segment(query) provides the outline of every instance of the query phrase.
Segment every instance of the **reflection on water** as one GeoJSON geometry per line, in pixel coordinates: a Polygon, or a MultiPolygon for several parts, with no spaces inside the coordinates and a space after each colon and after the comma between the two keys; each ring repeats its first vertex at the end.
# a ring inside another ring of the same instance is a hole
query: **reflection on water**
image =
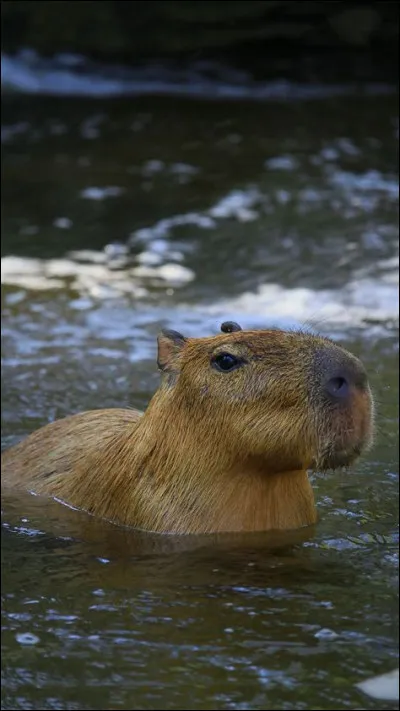
{"type": "Polygon", "coordinates": [[[28,709],[231,709],[396,708],[392,704],[364,696],[354,685],[361,680],[396,667],[398,654],[398,191],[398,109],[395,97],[343,94],[310,102],[208,103],[147,98],[97,103],[46,98],[7,97],[3,106],[2,305],[2,441],[3,447],[52,419],[89,408],[132,405],[143,409],[159,383],[155,365],[155,336],[167,324],[191,336],[218,332],[220,321],[232,318],[247,326],[308,324],[342,341],[366,362],[377,402],[378,432],[375,448],[353,471],[312,477],[321,521],[316,528],[286,537],[272,535],[183,538],[154,536],[122,529],[36,496],[7,494],[2,501],[2,708],[28,709]]]}

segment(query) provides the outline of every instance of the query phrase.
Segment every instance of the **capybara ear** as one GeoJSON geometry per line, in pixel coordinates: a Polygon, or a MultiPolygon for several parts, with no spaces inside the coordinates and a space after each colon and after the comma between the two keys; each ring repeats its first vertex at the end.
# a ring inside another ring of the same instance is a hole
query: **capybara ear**
{"type": "Polygon", "coordinates": [[[158,367],[161,371],[168,372],[175,370],[176,366],[176,359],[186,342],[186,340],[184,336],[178,332],[173,330],[166,329],[161,331],[158,337],[158,350],[157,361],[158,367]]]}
{"type": "Polygon", "coordinates": [[[232,321],[226,321],[228,322],[223,322],[221,325],[221,331],[224,333],[230,333],[240,331],[242,330],[241,326],[237,323],[232,321]]]}

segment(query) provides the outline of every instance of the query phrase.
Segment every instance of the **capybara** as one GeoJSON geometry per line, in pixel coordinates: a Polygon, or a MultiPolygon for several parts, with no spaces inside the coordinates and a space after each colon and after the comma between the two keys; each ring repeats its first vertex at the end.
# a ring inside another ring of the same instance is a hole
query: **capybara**
{"type": "Polygon", "coordinates": [[[364,367],[357,358],[327,338],[304,332],[276,330],[243,330],[234,322],[225,322],[218,336],[202,338],[187,338],[175,331],[163,330],[158,337],[158,364],[162,381],[144,413],[131,409],[103,409],[85,412],[51,422],[2,454],[2,484],[52,497],[113,522],[149,531],[187,534],[219,532],[243,532],[301,528],[316,522],[317,514],[308,471],[334,469],[352,464],[371,444],[373,429],[373,400],[364,367]]]}

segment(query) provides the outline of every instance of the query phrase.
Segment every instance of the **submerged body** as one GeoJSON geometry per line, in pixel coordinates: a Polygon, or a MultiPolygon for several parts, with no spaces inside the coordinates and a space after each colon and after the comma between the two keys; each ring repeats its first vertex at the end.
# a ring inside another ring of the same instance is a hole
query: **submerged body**
{"type": "Polygon", "coordinates": [[[373,402],[364,370],[359,360],[327,339],[308,334],[280,331],[242,331],[236,324],[223,324],[223,334],[210,338],[186,339],[175,331],[163,331],[158,340],[158,364],[162,374],[161,385],[144,413],[129,409],[112,409],[86,412],[50,423],[2,454],[2,485],[29,489],[40,495],[51,496],[113,522],[156,532],[195,533],[296,529],[316,522],[314,496],[306,471],[312,468],[328,469],[351,464],[372,441],[373,402]]]}

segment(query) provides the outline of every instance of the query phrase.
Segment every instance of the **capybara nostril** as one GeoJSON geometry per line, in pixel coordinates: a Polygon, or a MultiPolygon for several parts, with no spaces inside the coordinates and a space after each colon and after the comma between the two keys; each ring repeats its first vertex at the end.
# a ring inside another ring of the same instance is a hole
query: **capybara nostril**
{"type": "Polygon", "coordinates": [[[330,347],[318,348],[315,354],[312,377],[318,385],[319,392],[326,397],[327,396],[331,401],[345,405],[350,402],[357,392],[360,394],[368,391],[368,378],[362,363],[354,356],[332,343],[330,347]]]}
{"type": "Polygon", "coordinates": [[[326,390],[330,396],[336,399],[341,400],[348,398],[350,394],[350,387],[347,378],[341,376],[337,376],[329,379],[326,386],[326,390]]]}

